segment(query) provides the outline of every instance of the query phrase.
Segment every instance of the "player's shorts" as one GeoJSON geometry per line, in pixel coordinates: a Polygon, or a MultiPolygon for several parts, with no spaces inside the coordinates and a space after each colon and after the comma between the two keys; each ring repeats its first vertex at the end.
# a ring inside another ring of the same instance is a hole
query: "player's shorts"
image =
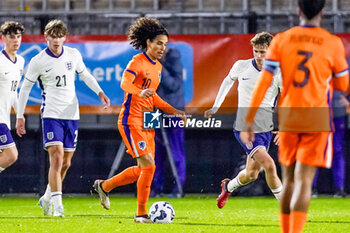
{"type": "Polygon", "coordinates": [[[236,138],[239,143],[243,148],[247,154],[248,155],[252,158],[253,158],[254,154],[258,149],[263,148],[265,148],[267,152],[268,151],[270,143],[272,139],[272,134],[271,132],[257,133],[255,134],[255,138],[254,142],[249,144],[245,144],[241,141],[240,136],[240,132],[238,131],[234,131],[235,138],[236,138]]]}
{"type": "Polygon", "coordinates": [[[7,148],[15,146],[15,144],[10,131],[6,124],[2,123],[0,123],[0,151],[7,148]]]}
{"type": "Polygon", "coordinates": [[[68,152],[71,151],[75,151],[76,146],[77,142],[78,132],[78,128],[79,120],[65,120],[49,118],[42,118],[43,138],[43,145],[46,150],[48,146],[59,145],[63,145],[64,151],[68,152]]]}
{"type": "Polygon", "coordinates": [[[155,133],[154,129],[147,129],[131,127],[126,125],[118,124],[118,129],[127,148],[126,152],[130,154],[133,158],[137,158],[143,155],[151,153],[154,158],[155,146],[155,140],[154,142],[155,133]]]}
{"type": "Polygon", "coordinates": [[[280,163],[286,166],[290,166],[297,161],[305,165],[330,168],[332,163],[333,150],[332,146],[333,134],[329,132],[305,133],[279,132],[280,139],[279,150],[278,155],[280,163]]]}

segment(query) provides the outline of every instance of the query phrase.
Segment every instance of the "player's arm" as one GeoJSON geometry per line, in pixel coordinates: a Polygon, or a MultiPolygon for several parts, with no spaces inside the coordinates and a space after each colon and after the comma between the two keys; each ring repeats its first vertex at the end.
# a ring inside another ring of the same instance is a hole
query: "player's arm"
{"type": "Polygon", "coordinates": [[[186,121],[186,116],[184,111],[180,110],[177,109],[173,107],[165,101],[156,93],[155,93],[153,97],[154,99],[154,104],[155,106],[163,111],[176,116],[183,120],[185,123],[186,121]]]}
{"type": "Polygon", "coordinates": [[[349,77],[348,64],[346,60],[345,48],[340,38],[336,37],[336,39],[335,48],[332,50],[334,54],[333,53],[334,59],[333,73],[333,77],[332,84],[334,89],[337,90],[344,92],[348,91],[349,81],[349,77]]]}
{"type": "Polygon", "coordinates": [[[121,82],[121,89],[128,93],[139,96],[146,99],[154,95],[155,94],[155,90],[151,89],[143,89],[139,88],[135,85],[133,83],[137,75],[138,71],[138,67],[136,61],[132,60],[128,65],[128,66],[124,72],[123,75],[121,82]]]}
{"type": "Polygon", "coordinates": [[[18,100],[17,115],[16,128],[16,132],[18,136],[22,137],[22,135],[26,134],[25,123],[24,113],[25,109],[29,96],[31,90],[35,82],[34,82],[26,77],[25,78],[21,87],[18,100]]]}

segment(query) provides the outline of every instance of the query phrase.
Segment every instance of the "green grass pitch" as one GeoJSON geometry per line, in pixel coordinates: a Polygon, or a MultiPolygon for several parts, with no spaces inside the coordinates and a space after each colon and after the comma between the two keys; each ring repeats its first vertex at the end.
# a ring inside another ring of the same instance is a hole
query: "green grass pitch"
{"type": "MultiPolygon", "coordinates": [[[[217,232],[221,233],[234,232],[246,233],[275,232],[280,232],[278,218],[279,206],[277,201],[273,198],[260,197],[246,198],[230,197],[224,209],[217,209],[215,196],[202,196],[189,195],[182,199],[158,198],[151,198],[148,203],[149,208],[153,202],[162,200],[170,202],[174,207],[176,214],[173,223],[169,224],[133,224],[133,218],[136,208],[136,198],[124,196],[111,196],[111,209],[107,211],[102,208],[97,197],[64,197],[63,201],[65,208],[65,218],[44,217],[40,208],[37,204],[39,198],[19,197],[0,197],[0,232],[55,232],[59,233],[66,232],[104,232],[143,232],[169,232],[173,233],[180,232],[188,233],[217,232]]],[[[350,232],[350,198],[338,199],[321,197],[312,200],[309,210],[308,221],[304,232],[322,232],[341,233],[350,232]]]]}

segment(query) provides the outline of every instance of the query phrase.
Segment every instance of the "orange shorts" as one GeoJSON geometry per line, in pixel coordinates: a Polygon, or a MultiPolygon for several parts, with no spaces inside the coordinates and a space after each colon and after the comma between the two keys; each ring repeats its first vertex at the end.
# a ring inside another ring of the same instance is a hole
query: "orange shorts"
{"type": "Polygon", "coordinates": [[[154,158],[155,146],[154,138],[155,134],[154,129],[147,129],[131,127],[130,126],[118,124],[118,129],[127,148],[126,152],[130,154],[134,158],[140,157],[140,156],[151,153],[154,158]]]}
{"type": "Polygon", "coordinates": [[[280,163],[286,166],[290,166],[297,161],[303,164],[318,167],[323,167],[330,168],[332,164],[333,148],[332,144],[333,136],[332,132],[303,133],[302,133],[282,132],[279,133],[280,139],[279,150],[278,155],[280,163]]]}

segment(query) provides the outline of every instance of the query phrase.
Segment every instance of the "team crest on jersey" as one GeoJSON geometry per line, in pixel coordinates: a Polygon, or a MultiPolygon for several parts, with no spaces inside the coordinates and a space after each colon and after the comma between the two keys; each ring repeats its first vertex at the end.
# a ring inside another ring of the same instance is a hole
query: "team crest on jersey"
{"type": "Polygon", "coordinates": [[[161,81],[161,77],[162,79],[161,75],[161,71],[158,71],[159,80],[161,81]]]}
{"type": "Polygon", "coordinates": [[[7,142],[7,135],[1,135],[0,137],[0,141],[3,143],[7,142]]]}
{"type": "Polygon", "coordinates": [[[72,68],[72,61],[67,62],[65,63],[67,70],[72,70],[73,66],[72,68]]]}
{"type": "Polygon", "coordinates": [[[48,132],[47,134],[47,138],[48,140],[52,140],[54,137],[54,132],[48,132]]]}
{"type": "Polygon", "coordinates": [[[146,148],[146,144],[145,141],[139,141],[138,144],[139,149],[144,150],[146,148]]]}

